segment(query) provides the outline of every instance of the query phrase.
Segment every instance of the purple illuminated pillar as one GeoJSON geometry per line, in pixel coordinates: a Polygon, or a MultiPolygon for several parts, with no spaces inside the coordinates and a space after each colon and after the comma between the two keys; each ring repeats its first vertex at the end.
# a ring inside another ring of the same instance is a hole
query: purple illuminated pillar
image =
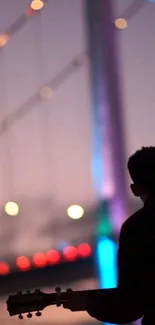
{"type": "MultiPolygon", "coordinates": [[[[122,101],[119,82],[117,50],[116,45],[116,30],[113,23],[113,18],[111,0],[86,0],[88,26],[89,46],[90,55],[92,64],[91,68],[93,101],[94,126],[94,141],[96,144],[97,152],[94,153],[94,157],[98,157],[102,158],[102,168],[98,161],[98,165],[101,169],[101,173],[98,172],[98,182],[100,190],[100,193],[103,199],[110,199],[110,204],[111,218],[113,223],[114,231],[118,233],[123,222],[127,215],[127,195],[125,173],[126,163],[124,149],[124,139],[122,117],[122,101]]],[[[119,41],[117,38],[117,44],[119,41]]]]}
{"type": "Polygon", "coordinates": [[[115,186],[115,190],[114,195],[112,200],[111,211],[114,226],[116,231],[119,231],[122,223],[127,216],[127,195],[126,176],[125,170],[126,166],[125,155],[125,146],[122,117],[123,113],[123,109],[120,85],[119,64],[118,59],[119,47],[116,45],[119,44],[118,34],[119,32],[115,27],[113,22],[114,18],[112,10],[112,0],[105,1],[99,0],[101,4],[102,20],[103,44],[105,56],[105,69],[107,89],[107,94],[109,118],[109,129],[112,152],[113,178],[115,186]]]}

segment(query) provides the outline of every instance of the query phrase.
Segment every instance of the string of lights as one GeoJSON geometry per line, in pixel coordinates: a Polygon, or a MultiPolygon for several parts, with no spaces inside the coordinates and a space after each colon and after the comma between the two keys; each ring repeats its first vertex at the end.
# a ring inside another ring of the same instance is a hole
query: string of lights
{"type": "Polygon", "coordinates": [[[5,33],[1,34],[0,35],[0,48],[3,48],[8,43],[9,39],[23,27],[25,26],[25,25],[29,20],[29,19],[35,15],[44,7],[45,3],[47,4],[48,2],[48,0],[45,1],[41,0],[33,0],[30,5],[22,15],[7,29],[5,33]]]}
{"type": "Polygon", "coordinates": [[[128,24],[129,20],[133,18],[144,6],[148,4],[148,0],[134,0],[128,8],[122,13],[120,17],[116,19],[114,23],[116,28],[120,29],[124,29],[128,27],[128,24]]]}
{"type": "MultiPolygon", "coordinates": [[[[33,0],[30,5],[26,10],[8,29],[4,34],[0,34],[0,48],[5,46],[8,42],[11,37],[17,32],[28,22],[29,18],[34,16],[35,15],[42,9],[43,9],[44,5],[48,3],[48,0],[33,0]]],[[[134,0],[132,4],[121,14],[121,16],[116,19],[114,23],[115,23],[116,28],[120,29],[124,29],[128,27],[128,21],[132,18],[141,10],[144,5],[148,4],[148,2],[155,2],[155,0],[134,0]]]]}
{"type": "Polygon", "coordinates": [[[61,70],[53,79],[45,84],[33,95],[21,106],[15,110],[14,109],[14,113],[9,115],[1,121],[0,126],[0,137],[6,132],[16,123],[23,118],[32,111],[36,107],[39,102],[43,100],[48,99],[52,96],[53,92],[58,89],[61,84],[68,78],[78,69],[87,63],[89,59],[87,54],[83,52],[83,54],[78,55],[61,70]]]}
{"type": "Polygon", "coordinates": [[[52,249],[44,253],[43,252],[39,252],[35,253],[32,257],[22,256],[17,256],[11,264],[6,261],[1,260],[0,263],[0,275],[6,275],[12,272],[16,269],[16,270],[25,272],[35,268],[43,268],[48,266],[52,266],[58,264],[66,262],[73,262],[79,259],[85,259],[90,257],[93,253],[93,248],[91,244],[83,242],[85,243],[81,243],[77,246],[68,246],[64,247],[63,251],[55,250],[57,249],[52,249]]]}

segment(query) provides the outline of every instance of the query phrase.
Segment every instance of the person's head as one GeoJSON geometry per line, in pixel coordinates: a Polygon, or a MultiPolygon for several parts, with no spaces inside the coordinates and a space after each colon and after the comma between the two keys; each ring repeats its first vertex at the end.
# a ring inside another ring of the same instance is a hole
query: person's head
{"type": "Polygon", "coordinates": [[[155,193],[155,147],[142,147],[142,149],[137,151],[131,156],[130,157],[128,161],[128,168],[130,176],[133,182],[130,187],[134,195],[141,198],[144,201],[147,196],[154,191],[155,193]]]}

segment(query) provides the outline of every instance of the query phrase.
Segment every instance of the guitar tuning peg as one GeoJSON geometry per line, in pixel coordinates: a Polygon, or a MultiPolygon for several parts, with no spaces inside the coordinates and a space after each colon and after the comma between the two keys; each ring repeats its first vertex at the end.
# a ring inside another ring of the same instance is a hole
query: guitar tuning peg
{"type": "Polygon", "coordinates": [[[60,287],[56,287],[55,290],[56,293],[60,293],[61,292],[61,288],[60,287]]]}
{"type": "Polygon", "coordinates": [[[32,316],[32,313],[29,312],[27,315],[27,318],[32,318],[33,314],[32,316]]]}
{"type": "Polygon", "coordinates": [[[39,311],[37,311],[36,316],[39,317],[43,314],[39,311]]]}
{"type": "Polygon", "coordinates": [[[21,315],[20,313],[18,317],[21,321],[23,318],[22,313],[21,315]]]}

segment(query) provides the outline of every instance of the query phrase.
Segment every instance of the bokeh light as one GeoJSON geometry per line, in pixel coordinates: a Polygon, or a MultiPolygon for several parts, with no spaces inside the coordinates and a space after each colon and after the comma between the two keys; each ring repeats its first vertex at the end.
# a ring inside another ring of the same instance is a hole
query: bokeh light
{"type": "Polygon", "coordinates": [[[34,10],[41,10],[42,9],[44,5],[44,1],[40,0],[33,0],[31,3],[31,8],[34,10]]]}
{"type": "Polygon", "coordinates": [[[53,93],[51,88],[49,86],[45,86],[41,88],[39,92],[40,97],[43,99],[47,99],[51,98],[52,94],[53,93]]]}
{"type": "Polygon", "coordinates": [[[19,213],[19,207],[17,203],[10,201],[11,202],[7,202],[5,206],[5,211],[8,215],[13,216],[17,216],[19,213]]]}
{"type": "Polygon", "coordinates": [[[56,250],[51,250],[47,252],[47,260],[49,264],[58,264],[60,262],[61,258],[61,257],[60,253],[56,250]]]}
{"type": "Polygon", "coordinates": [[[78,247],[78,253],[80,257],[85,258],[89,257],[92,253],[92,249],[90,245],[87,243],[81,243],[78,247]]]}
{"type": "Polygon", "coordinates": [[[66,247],[70,245],[68,241],[62,240],[59,242],[58,243],[56,247],[58,251],[62,252],[64,249],[66,247]]]}
{"type": "Polygon", "coordinates": [[[114,23],[116,27],[117,28],[121,30],[123,30],[127,28],[128,27],[128,23],[127,20],[126,20],[123,18],[119,18],[117,19],[116,19],[114,23]]]}
{"type": "Polygon", "coordinates": [[[7,34],[1,34],[0,37],[0,48],[4,47],[8,42],[9,38],[9,35],[7,34]]]}
{"type": "Polygon", "coordinates": [[[45,267],[47,264],[47,258],[46,254],[42,253],[36,253],[33,257],[33,261],[35,265],[35,266],[40,267],[45,267]]]}
{"type": "Polygon", "coordinates": [[[71,206],[67,209],[67,213],[70,218],[75,219],[81,219],[79,218],[83,217],[84,213],[84,210],[81,206],[77,205],[73,205],[71,206]]]}
{"type": "Polygon", "coordinates": [[[30,269],[31,265],[29,258],[25,256],[19,256],[18,258],[17,256],[16,263],[17,267],[22,271],[28,271],[30,269]]]}
{"type": "Polygon", "coordinates": [[[78,251],[76,247],[72,246],[69,246],[65,248],[63,252],[63,254],[66,260],[69,261],[75,261],[77,259],[78,255],[78,251]]]}
{"type": "Polygon", "coordinates": [[[10,270],[10,268],[8,264],[8,263],[1,261],[0,262],[0,275],[5,275],[9,274],[10,270]]]}

